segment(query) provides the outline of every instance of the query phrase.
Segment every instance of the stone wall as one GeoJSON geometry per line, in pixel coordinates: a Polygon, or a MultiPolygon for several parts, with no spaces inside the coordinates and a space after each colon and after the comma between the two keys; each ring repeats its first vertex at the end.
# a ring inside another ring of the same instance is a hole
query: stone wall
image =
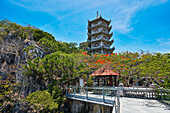
{"type": "Polygon", "coordinates": [[[111,113],[112,111],[112,109],[113,107],[102,105],[97,104],[88,102],[80,101],[71,99],[67,99],[66,105],[67,107],[67,111],[64,112],[68,113],[72,112],[70,113],[111,113]]]}

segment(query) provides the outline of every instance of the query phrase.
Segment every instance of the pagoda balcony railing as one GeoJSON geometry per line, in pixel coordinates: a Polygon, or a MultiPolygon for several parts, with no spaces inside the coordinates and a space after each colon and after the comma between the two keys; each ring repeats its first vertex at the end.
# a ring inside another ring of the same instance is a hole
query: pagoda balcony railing
{"type": "MultiPolygon", "coordinates": [[[[102,26],[100,25],[102,24],[96,26],[90,27],[88,27],[88,31],[92,30],[90,29],[95,29],[95,27],[98,27],[101,26],[101,28],[103,26],[103,28],[108,29],[108,34],[112,28],[112,26],[110,26],[108,27],[109,26],[105,27],[107,26],[102,25],[102,26]]],[[[100,31],[99,30],[99,32],[100,32],[100,31]]]]}
{"type": "Polygon", "coordinates": [[[115,50],[115,47],[109,48],[111,47],[105,46],[102,48],[110,50],[115,50]]]}
{"type": "Polygon", "coordinates": [[[110,49],[110,46],[102,46],[105,48],[110,49]]]}
{"type": "Polygon", "coordinates": [[[109,26],[102,23],[98,23],[100,24],[96,24],[92,26],[89,26],[86,28],[90,29],[95,27],[98,26],[102,25],[103,26],[107,27],[109,26]]]}
{"type": "Polygon", "coordinates": [[[95,34],[101,32],[106,33],[110,33],[107,31],[99,30],[99,31],[91,33],[91,34],[95,34]]]}
{"type": "Polygon", "coordinates": [[[87,46],[87,50],[91,50],[103,48],[107,49],[111,49],[110,48],[109,46],[100,45],[96,47],[94,47],[94,46],[90,48],[88,47],[87,46]]]}
{"type": "Polygon", "coordinates": [[[94,35],[97,34],[95,35],[102,33],[106,34],[107,35],[111,35],[112,37],[113,33],[113,32],[109,34],[109,32],[101,30],[100,31],[92,33],[89,33],[88,31],[87,35],[90,36],[94,35]]]}
{"type": "Polygon", "coordinates": [[[103,33],[110,34],[106,31],[100,30],[99,31],[91,33],[87,33],[87,35],[93,35],[99,33],[103,33]]]}
{"type": "Polygon", "coordinates": [[[113,38],[110,42],[109,40],[102,37],[102,38],[95,39],[91,40],[87,40],[88,43],[90,43],[102,40],[112,43],[114,42],[113,38]]]}
{"type": "Polygon", "coordinates": [[[87,46],[87,50],[90,50],[99,49],[103,46],[98,46],[96,47],[90,47],[92,48],[88,47],[87,46]]]}
{"type": "Polygon", "coordinates": [[[115,47],[110,48],[110,46],[98,45],[100,46],[94,47],[89,48],[91,47],[87,47],[87,50],[91,50],[98,49],[102,48],[110,50],[115,50],[115,47]]]}
{"type": "Polygon", "coordinates": [[[91,47],[91,49],[99,49],[103,47],[103,46],[100,45],[96,47],[91,47]]]}
{"type": "Polygon", "coordinates": [[[99,38],[90,40],[87,40],[89,43],[101,40],[101,39],[106,41],[110,41],[108,39],[104,39],[103,37],[99,38]]]}

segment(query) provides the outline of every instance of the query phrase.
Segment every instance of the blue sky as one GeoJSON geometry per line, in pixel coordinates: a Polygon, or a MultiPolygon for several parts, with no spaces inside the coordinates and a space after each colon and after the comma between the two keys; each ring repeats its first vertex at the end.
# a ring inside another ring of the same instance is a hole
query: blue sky
{"type": "Polygon", "coordinates": [[[52,34],[58,40],[65,42],[74,42],[79,43],[83,42],[87,40],[87,19],[91,20],[96,18],[96,12],[99,11],[103,18],[110,20],[111,19],[112,30],[111,30],[114,34],[112,38],[116,41],[111,45],[116,47],[115,52],[127,51],[132,51],[132,52],[141,50],[153,52],[162,52],[160,53],[170,52],[170,1],[166,0],[0,0],[0,20],[6,18],[21,25],[25,25],[29,24],[52,34]]]}

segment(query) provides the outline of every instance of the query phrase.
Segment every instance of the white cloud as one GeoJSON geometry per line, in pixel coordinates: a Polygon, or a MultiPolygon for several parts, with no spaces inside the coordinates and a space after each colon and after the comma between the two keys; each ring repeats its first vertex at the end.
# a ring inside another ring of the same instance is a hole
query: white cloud
{"type": "MultiPolygon", "coordinates": [[[[89,12],[89,16],[92,11],[94,11],[99,10],[105,14],[102,15],[104,15],[111,19],[114,30],[115,31],[125,34],[130,32],[133,31],[133,27],[130,26],[133,24],[131,20],[135,15],[138,12],[146,8],[157,5],[163,3],[164,3],[168,0],[92,0],[94,1],[90,0],[9,0],[10,2],[14,4],[25,8],[29,10],[34,11],[46,12],[56,17],[56,19],[61,21],[67,17],[68,18],[69,17],[74,18],[74,15],[81,12],[89,12]]],[[[79,16],[82,17],[84,16],[84,13],[83,13],[79,16]]],[[[77,20],[76,17],[75,20],[77,20]]]]}
{"type": "Polygon", "coordinates": [[[128,0],[127,2],[123,2],[119,4],[121,5],[117,5],[117,7],[114,11],[112,18],[113,18],[113,22],[114,30],[115,30],[121,33],[125,34],[131,32],[129,31],[133,31],[133,28],[131,26],[132,22],[131,21],[133,17],[134,17],[136,13],[146,8],[160,4],[165,2],[168,0],[156,0],[158,1],[152,0],[134,0],[130,1],[128,0]]]}
{"type": "Polygon", "coordinates": [[[158,45],[164,45],[162,46],[169,45],[170,45],[170,38],[164,39],[166,38],[160,38],[155,40],[160,44],[158,45]]]}

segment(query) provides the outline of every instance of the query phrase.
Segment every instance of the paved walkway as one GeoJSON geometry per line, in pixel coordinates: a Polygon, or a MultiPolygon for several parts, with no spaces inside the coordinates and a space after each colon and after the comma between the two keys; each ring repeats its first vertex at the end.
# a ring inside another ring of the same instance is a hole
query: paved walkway
{"type": "Polygon", "coordinates": [[[120,112],[123,113],[170,113],[170,106],[166,105],[163,104],[156,100],[147,99],[143,99],[133,98],[120,97],[120,109],[121,107],[120,112]]]}
{"type": "MultiPolygon", "coordinates": [[[[131,98],[125,97],[120,97],[120,113],[170,113],[170,105],[166,105],[156,100],[148,99],[131,98]]],[[[90,102],[98,104],[100,103],[100,104],[108,106],[113,106],[113,103],[115,99],[115,97],[109,96],[105,96],[105,101],[106,103],[103,102],[103,95],[97,95],[90,92],[88,92],[88,99],[86,99],[86,94],[84,93],[75,93],[75,97],[74,94],[74,93],[68,95],[71,95],[67,98],[74,99],[82,101],[90,102]]]]}

